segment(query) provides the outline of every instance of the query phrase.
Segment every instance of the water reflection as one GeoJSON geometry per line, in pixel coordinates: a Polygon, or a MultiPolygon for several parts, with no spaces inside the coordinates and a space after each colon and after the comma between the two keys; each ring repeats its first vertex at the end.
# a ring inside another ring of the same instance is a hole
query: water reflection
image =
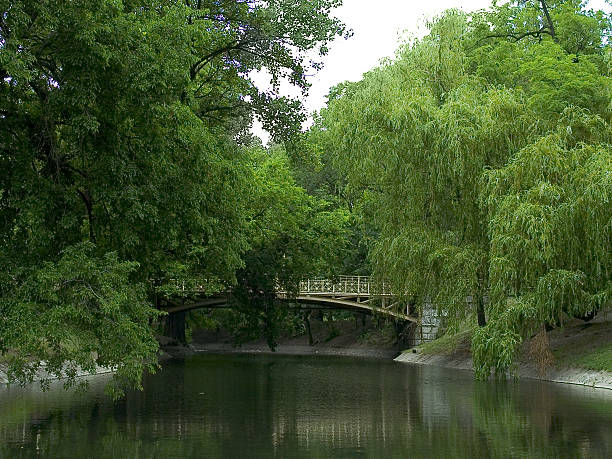
{"type": "Polygon", "coordinates": [[[93,377],[88,394],[65,393],[59,386],[44,394],[35,388],[0,390],[0,457],[223,457],[277,457],[281,458],[330,457],[610,457],[612,452],[612,391],[535,382],[478,383],[473,381],[471,373],[360,359],[313,357],[202,355],[187,360],[169,362],[162,372],[146,379],[144,392],[131,393],[124,400],[114,403],[102,393],[105,377],[93,377]]]}

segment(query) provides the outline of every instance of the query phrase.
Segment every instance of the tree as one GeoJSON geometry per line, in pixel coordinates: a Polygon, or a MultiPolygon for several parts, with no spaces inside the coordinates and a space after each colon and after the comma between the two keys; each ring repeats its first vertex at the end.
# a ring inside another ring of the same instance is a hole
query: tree
{"type": "MultiPolygon", "coordinates": [[[[610,266],[607,255],[610,245],[609,229],[611,210],[607,202],[611,184],[607,178],[610,173],[610,82],[606,59],[609,52],[605,37],[610,26],[609,18],[602,13],[585,10],[581,2],[567,1],[551,4],[547,21],[555,25],[554,41],[538,40],[527,45],[504,40],[483,46],[477,53],[484,63],[481,74],[490,81],[522,90],[538,124],[535,137],[521,149],[513,152],[504,166],[484,172],[481,202],[488,224],[490,293],[489,324],[475,333],[473,344],[475,366],[479,377],[487,377],[493,370],[502,374],[511,366],[521,341],[546,327],[561,325],[565,317],[592,317],[610,301],[610,266]],[[489,72],[496,57],[499,73],[489,72]]],[[[508,4],[505,8],[518,9],[521,5],[508,4]]]]}
{"type": "Polygon", "coordinates": [[[608,194],[610,170],[609,156],[610,88],[605,35],[610,21],[602,12],[585,11],[580,2],[510,2],[470,16],[450,10],[430,23],[430,35],[402,46],[394,59],[367,73],[360,82],[343,84],[333,94],[322,114],[326,144],[355,188],[362,190],[364,216],[376,224],[380,234],[369,253],[376,275],[391,280],[394,290],[421,302],[429,299],[448,315],[451,324],[475,312],[481,328],[474,337],[474,357],[479,376],[488,376],[492,368],[503,373],[510,366],[522,338],[547,322],[558,322],[566,313],[579,315],[597,310],[610,301],[609,229],[610,211],[608,194]],[[589,247],[589,261],[577,262],[580,247],[589,247]],[[594,223],[593,228],[585,229],[580,219],[594,223]],[[465,304],[471,296],[474,306],[465,304]]]}
{"type": "Polygon", "coordinates": [[[65,2],[54,0],[4,0],[0,9],[0,258],[0,352],[10,354],[12,374],[24,383],[43,360],[55,362],[50,368],[55,374],[72,359],[90,368],[94,361],[115,367],[136,385],[146,362],[154,361],[156,347],[149,323],[157,314],[152,307],[153,282],[169,293],[175,280],[207,279],[212,293],[235,281],[235,273],[249,244],[249,214],[244,192],[258,185],[251,182],[249,156],[235,139],[242,139],[254,113],[261,117],[279,138],[292,136],[301,107],[272,93],[260,94],[249,79],[251,70],[267,68],[276,80],[285,76],[305,90],[306,52],[316,47],[324,54],[326,43],[345,28],[328,13],[339,1],[187,1],[162,0],[154,2],[101,0],[65,2]],[[132,330],[118,339],[116,330],[132,330]],[[84,358],[83,349],[91,353],[91,361],[84,358]]]}
{"type": "Polygon", "coordinates": [[[232,299],[243,319],[238,331],[238,341],[252,339],[262,333],[271,349],[275,349],[279,335],[279,324],[289,312],[284,301],[278,298],[277,290],[284,290],[290,298],[298,293],[300,281],[309,277],[333,275],[340,263],[346,244],[346,227],[348,216],[344,209],[334,208],[325,200],[308,195],[304,189],[296,184],[289,166],[289,159],[281,147],[273,147],[270,151],[254,150],[253,168],[257,185],[249,199],[250,219],[250,237],[251,245],[244,257],[244,265],[237,273],[237,284],[232,293],[232,299]]]}
{"type": "Polygon", "coordinates": [[[432,25],[432,33],[421,42],[405,47],[394,62],[369,72],[361,82],[346,85],[322,114],[337,160],[356,187],[362,189],[368,216],[381,232],[370,254],[376,275],[392,280],[394,290],[423,301],[428,297],[452,314],[461,317],[465,314],[465,298],[470,295],[475,296],[480,310],[487,290],[487,233],[481,222],[478,201],[481,169],[504,163],[509,150],[529,136],[529,117],[520,115],[525,103],[508,90],[489,88],[465,70],[466,53],[457,45],[466,26],[466,17],[459,13],[451,12],[432,25]]]}
{"type": "Polygon", "coordinates": [[[491,302],[488,326],[477,332],[474,338],[474,356],[480,376],[490,375],[491,370],[504,371],[509,367],[523,338],[535,334],[546,325],[561,325],[567,317],[590,318],[610,304],[612,297],[610,250],[612,243],[612,209],[609,204],[612,191],[612,137],[609,123],[587,112],[568,109],[558,128],[517,153],[505,167],[486,173],[487,192],[485,197],[491,238],[490,256],[491,302]]]}
{"type": "Polygon", "coordinates": [[[345,245],[342,263],[338,269],[340,274],[349,275],[369,275],[371,271],[367,258],[368,246],[371,240],[375,238],[376,231],[362,215],[359,207],[361,203],[358,193],[351,184],[340,168],[336,167],[332,153],[334,147],[326,144],[331,140],[327,134],[321,119],[315,117],[314,124],[296,145],[298,154],[294,152],[291,156],[291,167],[297,183],[305,189],[310,195],[318,197],[330,203],[333,208],[345,211],[349,216],[349,231],[347,244],[345,245]]]}

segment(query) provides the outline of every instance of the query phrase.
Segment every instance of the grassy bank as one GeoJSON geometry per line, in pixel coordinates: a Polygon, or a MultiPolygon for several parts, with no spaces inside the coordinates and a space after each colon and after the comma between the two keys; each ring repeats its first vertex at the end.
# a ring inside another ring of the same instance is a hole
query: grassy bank
{"type": "Polygon", "coordinates": [[[418,352],[435,355],[455,355],[457,356],[471,354],[471,341],[475,327],[466,325],[459,328],[459,331],[455,333],[448,333],[435,340],[423,344],[417,347],[418,352]]]}
{"type": "Polygon", "coordinates": [[[612,372],[612,314],[608,313],[608,317],[587,324],[581,323],[573,324],[560,330],[556,330],[552,332],[551,346],[557,367],[562,367],[582,368],[592,370],[612,372]]]}
{"type": "MultiPolygon", "coordinates": [[[[553,359],[553,366],[557,369],[571,368],[587,370],[604,371],[612,372],[612,312],[599,314],[595,319],[588,323],[575,319],[570,319],[561,327],[550,331],[547,335],[549,346],[553,359]]],[[[433,355],[444,355],[458,357],[471,356],[471,341],[475,328],[471,326],[463,326],[458,332],[447,334],[431,342],[423,344],[416,349],[418,353],[433,355]]],[[[519,363],[531,363],[533,357],[530,351],[533,347],[533,338],[524,342],[521,348],[519,356],[519,363]]]]}

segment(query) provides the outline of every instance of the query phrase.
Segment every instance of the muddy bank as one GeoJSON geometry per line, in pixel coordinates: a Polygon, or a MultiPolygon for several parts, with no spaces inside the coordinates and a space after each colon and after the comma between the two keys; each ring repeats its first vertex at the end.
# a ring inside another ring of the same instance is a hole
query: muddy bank
{"type": "Polygon", "coordinates": [[[239,347],[235,347],[231,344],[217,343],[200,344],[194,343],[189,347],[195,352],[228,353],[272,354],[297,355],[321,355],[344,356],[379,358],[392,359],[398,355],[397,349],[371,349],[356,347],[334,347],[299,345],[294,345],[280,344],[273,352],[266,344],[258,343],[249,343],[239,347]]]}
{"type": "Polygon", "coordinates": [[[201,329],[193,331],[192,342],[186,346],[172,346],[168,339],[164,337],[159,337],[161,347],[164,352],[164,359],[168,356],[181,358],[197,352],[228,353],[238,353],[304,355],[326,355],[380,358],[391,359],[399,355],[402,346],[397,343],[395,338],[390,331],[377,329],[369,318],[365,322],[353,320],[339,320],[331,322],[313,321],[311,325],[312,343],[308,335],[281,338],[273,352],[264,340],[251,341],[235,347],[232,337],[224,329],[216,330],[201,329]]]}

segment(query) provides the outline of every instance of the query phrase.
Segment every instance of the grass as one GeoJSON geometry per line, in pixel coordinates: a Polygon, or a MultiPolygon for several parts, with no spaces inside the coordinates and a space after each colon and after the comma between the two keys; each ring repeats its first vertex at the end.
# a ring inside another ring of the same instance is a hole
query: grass
{"type": "MultiPolygon", "coordinates": [[[[562,328],[558,328],[549,333],[550,349],[554,357],[554,364],[558,369],[571,368],[612,372],[612,322],[603,315],[599,320],[587,324],[576,319],[562,328]]],[[[426,354],[453,355],[457,354],[468,355],[471,351],[471,340],[477,325],[464,322],[457,333],[448,333],[435,340],[421,345],[417,347],[418,352],[426,354]]],[[[528,354],[528,347],[524,346],[520,354],[517,358],[517,362],[524,363],[533,362],[533,357],[528,354]]],[[[528,345],[532,340],[526,339],[524,344],[528,345]]],[[[403,352],[412,352],[411,348],[403,352]]]]}
{"type": "Polygon", "coordinates": [[[582,350],[582,352],[568,353],[564,353],[563,358],[559,360],[566,366],[589,369],[589,370],[606,371],[612,372],[612,343],[594,349],[586,350],[582,350]]]}
{"type": "Polygon", "coordinates": [[[462,325],[457,333],[447,333],[441,337],[433,341],[424,343],[418,347],[419,351],[424,354],[441,354],[450,355],[458,353],[469,353],[471,348],[471,342],[475,327],[471,325],[462,325]]]}
{"type": "Polygon", "coordinates": [[[551,346],[555,359],[557,368],[565,368],[570,367],[591,370],[612,372],[612,321],[606,320],[604,315],[601,321],[586,324],[578,322],[563,329],[554,330],[551,334],[551,346]]]}

